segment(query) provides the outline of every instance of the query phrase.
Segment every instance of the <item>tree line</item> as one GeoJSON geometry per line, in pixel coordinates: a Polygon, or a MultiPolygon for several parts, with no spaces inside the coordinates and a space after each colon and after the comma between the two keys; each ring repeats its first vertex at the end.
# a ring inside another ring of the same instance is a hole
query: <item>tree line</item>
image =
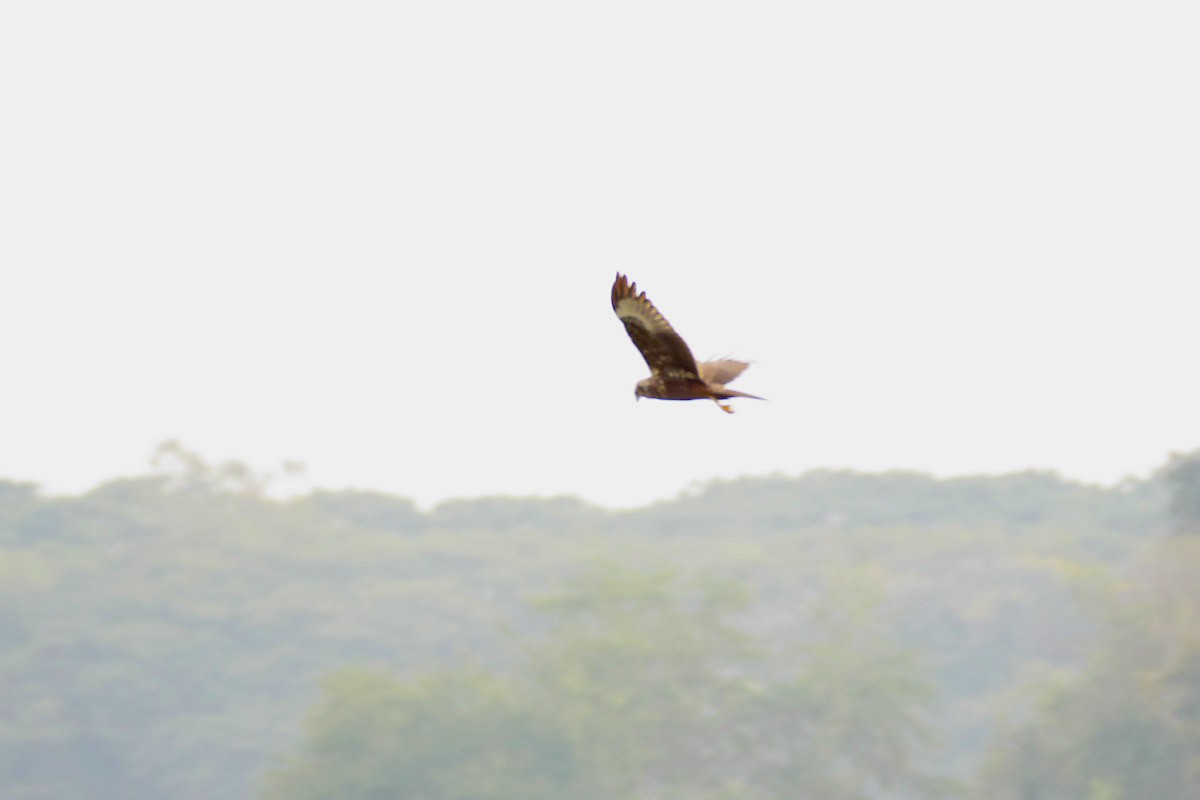
{"type": "Polygon", "coordinates": [[[31,485],[0,481],[0,790],[4,797],[242,798],[771,797],[1176,798],[1195,794],[1200,753],[1200,600],[1197,593],[1196,454],[1178,454],[1155,476],[1110,487],[1083,486],[1046,472],[940,480],[913,473],[833,472],[716,482],[647,508],[611,512],[571,498],[489,498],[453,501],[424,512],[404,498],[375,493],[318,491],[285,500],[270,498],[270,478],[237,463],[215,464],[170,443],[151,472],[68,497],[47,496],[31,485]]]}

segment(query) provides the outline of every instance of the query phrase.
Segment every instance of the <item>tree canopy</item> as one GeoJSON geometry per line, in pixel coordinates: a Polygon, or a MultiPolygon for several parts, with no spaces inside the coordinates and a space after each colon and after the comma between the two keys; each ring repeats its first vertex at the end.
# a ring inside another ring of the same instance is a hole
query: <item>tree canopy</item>
{"type": "Polygon", "coordinates": [[[167,445],[153,472],[108,483],[80,496],[47,496],[27,484],[0,481],[0,796],[78,799],[107,796],[141,800],[316,796],[447,797],[783,797],[800,785],[825,798],[1030,797],[1014,776],[1037,775],[1069,797],[1163,796],[1195,786],[1199,684],[1192,537],[1169,537],[1176,486],[1166,473],[1108,488],[1075,484],[1048,473],[941,480],[909,473],[861,474],[840,472],[716,482],[647,508],[611,512],[571,498],[477,498],[421,510],[408,499],[368,492],[322,490],[290,499],[272,499],[270,477],[235,463],[212,465],[177,445],[167,445]],[[1136,740],[1142,756],[1122,759],[1122,746],[1136,740]]]}

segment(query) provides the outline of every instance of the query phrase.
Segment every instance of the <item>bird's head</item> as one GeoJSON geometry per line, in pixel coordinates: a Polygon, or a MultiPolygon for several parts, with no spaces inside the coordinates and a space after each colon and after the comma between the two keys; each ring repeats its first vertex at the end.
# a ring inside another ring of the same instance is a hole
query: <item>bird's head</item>
{"type": "Polygon", "coordinates": [[[638,382],[635,387],[635,400],[639,400],[643,396],[648,397],[652,397],[653,395],[650,390],[650,383],[652,379],[648,378],[638,382]]]}

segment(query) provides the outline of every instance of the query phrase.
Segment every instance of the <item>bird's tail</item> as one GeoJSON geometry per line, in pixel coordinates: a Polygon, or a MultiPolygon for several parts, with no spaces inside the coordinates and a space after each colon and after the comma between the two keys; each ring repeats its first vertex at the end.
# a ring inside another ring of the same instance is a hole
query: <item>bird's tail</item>
{"type": "Polygon", "coordinates": [[[728,388],[724,386],[713,386],[712,390],[714,398],[719,399],[726,399],[736,397],[763,400],[767,398],[728,388]]]}

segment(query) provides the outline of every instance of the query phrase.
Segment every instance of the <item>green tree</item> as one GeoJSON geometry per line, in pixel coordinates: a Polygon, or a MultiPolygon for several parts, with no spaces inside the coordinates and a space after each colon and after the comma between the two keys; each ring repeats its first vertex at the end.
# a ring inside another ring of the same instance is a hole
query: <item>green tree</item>
{"type": "Polygon", "coordinates": [[[1173,532],[1177,535],[1200,536],[1200,449],[1186,453],[1173,453],[1162,472],[1169,489],[1169,515],[1173,532]]]}
{"type": "Polygon", "coordinates": [[[1163,542],[1131,584],[1112,594],[1104,615],[1102,634],[1086,669],[1075,681],[1059,681],[1044,692],[1031,718],[1004,734],[997,742],[982,775],[980,796],[986,800],[1049,800],[1066,797],[1165,800],[1200,796],[1200,588],[1194,578],[1200,571],[1200,542],[1189,539],[1163,542]]]}
{"type": "Polygon", "coordinates": [[[810,637],[797,657],[798,668],[791,678],[768,686],[750,706],[743,728],[754,770],[749,779],[771,798],[819,797],[825,800],[854,800],[898,794],[926,798],[945,796],[956,787],[918,766],[934,744],[933,728],[928,716],[934,688],[925,680],[914,653],[889,633],[882,610],[884,575],[877,569],[866,568],[837,574],[812,613],[810,637]]]}
{"type": "Polygon", "coordinates": [[[526,647],[528,668],[506,681],[478,671],[450,671],[408,681],[374,672],[340,672],[326,687],[326,698],[311,717],[305,742],[269,783],[268,800],[421,798],[431,800],[567,797],[579,800],[632,800],[666,797],[681,800],[772,800],[805,796],[836,800],[912,795],[935,797],[944,787],[916,766],[929,741],[925,714],[931,690],[918,678],[913,658],[882,632],[875,572],[837,583],[816,611],[818,633],[793,662],[752,641],[734,624],[748,602],[742,587],[720,580],[687,580],[668,570],[637,570],[604,563],[583,571],[567,588],[535,604],[547,623],[544,638],[526,647]]]}
{"type": "Polygon", "coordinates": [[[533,671],[545,709],[559,717],[581,756],[582,782],[599,798],[656,796],[707,797],[719,789],[740,753],[733,748],[727,731],[732,712],[747,694],[748,684],[743,677],[757,661],[749,640],[734,627],[731,616],[746,606],[746,594],[740,586],[718,581],[685,581],[669,570],[634,570],[603,563],[583,572],[567,589],[540,602],[537,607],[550,620],[549,635],[532,653],[533,671]]]}
{"type": "Polygon", "coordinates": [[[451,670],[408,681],[377,671],[347,668],[326,681],[324,698],[311,717],[304,743],[284,767],[269,778],[264,797],[282,800],[383,800],[391,798],[423,798],[441,800],[554,800],[573,796],[574,759],[566,739],[553,725],[534,713],[515,687],[478,670],[451,670]]]}

